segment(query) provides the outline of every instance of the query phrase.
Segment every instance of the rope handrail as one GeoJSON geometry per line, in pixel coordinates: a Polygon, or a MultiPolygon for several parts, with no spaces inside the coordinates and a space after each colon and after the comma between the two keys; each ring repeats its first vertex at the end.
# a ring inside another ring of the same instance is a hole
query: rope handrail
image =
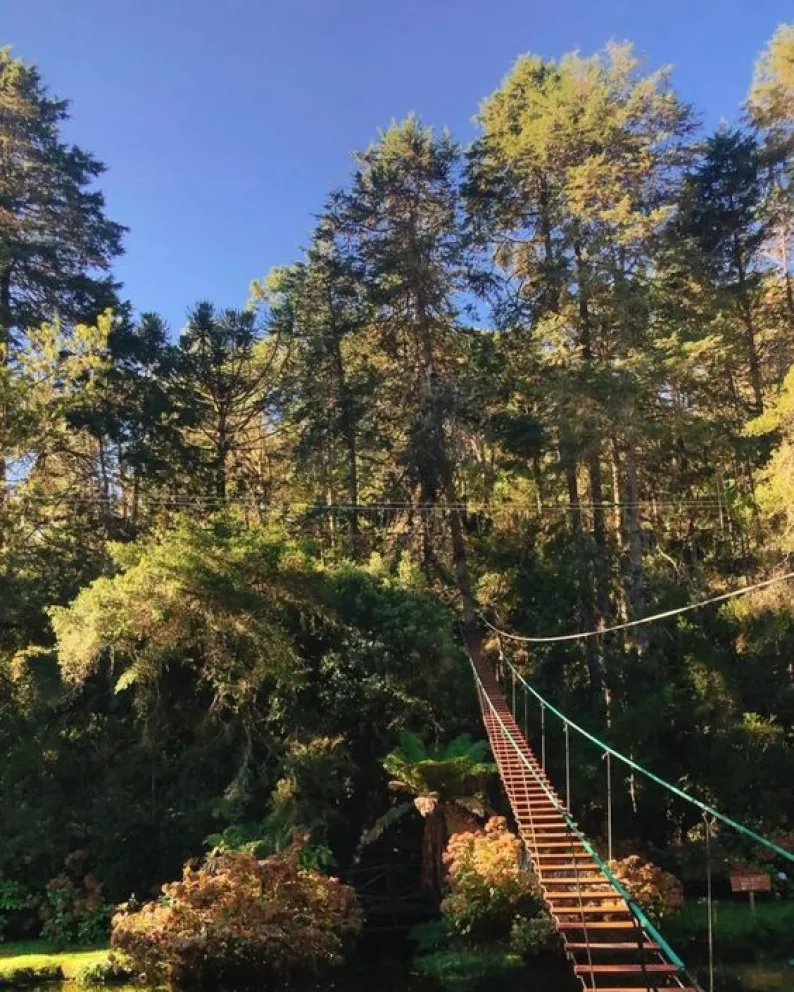
{"type": "Polygon", "coordinates": [[[593,743],[604,752],[613,756],[637,772],[681,798],[696,806],[704,813],[708,814],[789,861],[794,863],[794,853],[717,810],[652,772],[575,723],[541,695],[516,669],[506,657],[504,660],[514,675],[542,706],[552,713],[566,725],[593,743]]]}
{"type": "Polygon", "coordinates": [[[569,813],[543,781],[526,758],[519,745],[499,714],[483,684],[470,653],[468,657],[479,692],[487,702],[491,712],[499,724],[504,735],[554,807],[564,820],[569,830],[575,834],[589,855],[593,858],[612,886],[625,903],[638,922],[664,951],[670,962],[683,973],[687,973],[686,966],[647,916],[633,897],[625,888],[579,828],[569,813]]]}
{"type": "Polygon", "coordinates": [[[480,612],[480,617],[487,627],[502,637],[519,642],[537,644],[566,642],[593,637],[653,622],[691,611],[749,593],[768,586],[794,578],[794,570],[745,587],[736,589],[702,601],[608,627],[578,633],[538,637],[519,635],[502,630],[494,625],[480,612]]]}

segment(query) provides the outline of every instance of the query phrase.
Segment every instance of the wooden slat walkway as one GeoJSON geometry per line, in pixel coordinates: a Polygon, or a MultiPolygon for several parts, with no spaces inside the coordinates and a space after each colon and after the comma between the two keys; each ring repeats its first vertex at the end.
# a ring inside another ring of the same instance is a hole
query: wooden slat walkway
{"type": "Polygon", "coordinates": [[[659,992],[670,989],[698,992],[689,979],[682,975],[638,924],[627,905],[553,803],[563,805],[521,733],[490,668],[474,655],[474,663],[491,705],[479,689],[481,710],[495,760],[520,832],[571,965],[585,990],[599,989],[608,992],[659,992]]]}

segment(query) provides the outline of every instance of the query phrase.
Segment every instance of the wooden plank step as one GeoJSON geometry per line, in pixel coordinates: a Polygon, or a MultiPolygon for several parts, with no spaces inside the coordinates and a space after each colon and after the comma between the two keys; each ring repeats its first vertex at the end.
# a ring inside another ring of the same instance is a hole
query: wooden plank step
{"type": "Polygon", "coordinates": [[[519,818],[519,823],[521,827],[531,835],[539,839],[561,839],[565,840],[570,839],[576,840],[575,835],[567,831],[555,824],[542,825],[535,823],[534,825],[530,822],[519,818]]]}
{"type": "Polygon", "coordinates": [[[570,841],[546,841],[539,839],[536,845],[538,849],[546,849],[550,848],[555,849],[569,849],[572,847],[579,847],[583,848],[582,842],[577,840],[570,841]]]}
{"type": "Polygon", "coordinates": [[[564,886],[588,885],[607,884],[606,880],[602,874],[594,872],[581,873],[577,876],[573,874],[563,877],[550,876],[545,872],[539,872],[542,883],[546,888],[564,886]]]}
{"type": "MultiPolygon", "coordinates": [[[[548,878],[540,872],[539,879],[545,888],[553,892],[560,891],[560,884],[567,886],[576,886],[576,882],[573,878],[569,879],[560,879],[548,878]]],[[[581,886],[589,885],[594,886],[601,884],[606,884],[603,876],[592,875],[588,876],[580,877],[579,882],[581,886]]]]}
{"type": "Polygon", "coordinates": [[[645,973],[662,974],[673,974],[678,972],[678,968],[674,965],[668,963],[660,964],[648,964],[644,965],[638,964],[616,964],[618,965],[594,963],[594,964],[581,964],[574,965],[574,973],[623,974],[641,974],[645,973]]]}
{"type": "Polygon", "coordinates": [[[547,891],[548,899],[553,903],[565,902],[580,899],[584,902],[603,901],[616,901],[621,899],[613,889],[603,889],[597,890],[592,888],[588,889],[582,887],[581,890],[569,891],[549,891],[545,885],[544,887],[547,891]]]}
{"type": "MultiPolygon", "coordinates": [[[[580,919],[584,916],[609,916],[630,917],[634,919],[628,909],[624,909],[620,906],[573,906],[560,906],[559,909],[554,909],[553,916],[575,916],[580,919]]],[[[611,919],[603,922],[612,923],[611,919]]],[[[588,928],[590,924],[588,921],[588,928]]]]}
{"type": "Polygon", "coordinates": [[[562,858],[559,852],[555,853],[548,852],[530,851],[532,859],[542,861],[544,860],[553,862],[559,869],[566,868],[570,868],[573,860],[582,861],[589,861],[595,869],[595,862],[590,854],[583,850],[579,851],[570,852],[567,858],[562,858]]]}
{"type": "MultiPolygon", "coordinates": [[[[588,950],[595,951],[607,950],[632,951],[638,951],[640,947],[639,942],[618,941],[614,942],[575,942],[570,941],[566,942],[566,949],[573,951],[584,951],[588,950]]],[[[642,951],[649,951],[653,952],[661,950],[658,944],[650,942],[642,942],[642,951]]]]}
{"type": "MultiPolygon", "coordinates": [[[[638,929],[636,924],[633,920],[628,921],[622,919],[611,921],[587,921],[587,930],[596,929],[603,930],[616,929],[630,929],[634,930],[638,929]]],[[[558,922],[558,929],[563,930],[584,930],[585,926],[584,921],[577,922],[564,920],[558,922]]]]}

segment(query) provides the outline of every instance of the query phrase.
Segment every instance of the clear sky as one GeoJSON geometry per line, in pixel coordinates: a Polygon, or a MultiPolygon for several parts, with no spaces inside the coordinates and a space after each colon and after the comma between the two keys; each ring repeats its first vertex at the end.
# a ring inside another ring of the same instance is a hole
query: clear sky
{"type": "Polygon", "coordinates": [[[16,55],[38,64],[53,93],[73,101],[69,137],[99,156],[110,168],[102,180],[112,218],[131,227],[117,272],[136,308],[158,310],[176,330],[190,305],[201,298],[232,307],[245,302],[249,280],[296,257],[328,192],[346,179],[350,150],[366,145],[389,120],[416,110],[427,123],[448,127],[464,143],[475,133],[471,118],[482,98],[495,89],[518,55],[529,50],[552,58],[576,48],[588,54],[611,39],[632,39],[653,65],[673,63],[678,91],[697,106],[707,126],[734,116],[749,87],[754,59],[779,23],[794,16],[790,0],[372,0],[0,0],[0,43],[12,45],[16,55]]]}

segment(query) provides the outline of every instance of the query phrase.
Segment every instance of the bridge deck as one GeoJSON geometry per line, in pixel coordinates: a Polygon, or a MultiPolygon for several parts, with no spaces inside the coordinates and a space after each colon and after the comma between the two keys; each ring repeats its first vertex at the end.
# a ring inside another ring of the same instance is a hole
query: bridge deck
{"type": "Polygon", "coordinates": [[[521,733],[490,668],[475,655],[473,660],[483,686],[478,688],[483,718],[499,773],[546,902],[573,969],[585,990],[599,989],[608,992],[660,992],[671,989],[699,992],[666,958],[660,946],[649,938],[618,892],[568,824],[555,803],[563,805],[521,733]]]}

